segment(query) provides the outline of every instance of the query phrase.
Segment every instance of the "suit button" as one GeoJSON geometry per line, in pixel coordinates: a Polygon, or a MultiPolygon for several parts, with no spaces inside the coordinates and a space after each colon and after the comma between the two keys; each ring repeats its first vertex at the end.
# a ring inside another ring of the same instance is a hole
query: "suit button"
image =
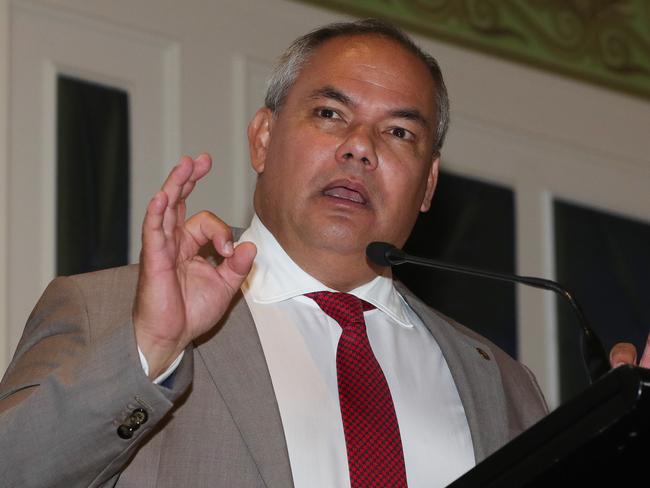
{"type": "Polygon", "coordinates": [[[147,413],[144,409],[140,408],[136,408],[132,413],[130,417],[130,419],[134,425],[139,426],[144,423],[148,420],[148,415],[147,413]]]}
{"type": "Polygon", "coordinates": [[[123,439],[128,439],[132,438],[134,430],[134,428],[130,426],[123,424],[118,427],[117,432],[119,437],[123,439]]]}
{"type": "Polygon", "coordinates": [[[123,424],[118,427],[117,432],[119,436],[124,439],[131,439],[135,431],[140,428],[140,426],[148,420],[148,414],[143,408],[137,408],[131,412],[131,413],[125,420],[123,424]]]}

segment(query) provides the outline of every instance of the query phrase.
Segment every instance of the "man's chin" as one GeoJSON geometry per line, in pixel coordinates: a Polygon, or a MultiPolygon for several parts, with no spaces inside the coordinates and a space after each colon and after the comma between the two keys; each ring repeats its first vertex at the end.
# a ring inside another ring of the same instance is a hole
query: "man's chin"
{"type": "Polygon", "coordinates": [[[370,234],[365,228],[361,228],[350,221],[349,223],[342,223],[332,224],[321,227],[313,234],[312,243],[313,247],[338,253],[345,254],[356,254],[365,255],[365,248],[369,242],[368,237],[370,234]]]}

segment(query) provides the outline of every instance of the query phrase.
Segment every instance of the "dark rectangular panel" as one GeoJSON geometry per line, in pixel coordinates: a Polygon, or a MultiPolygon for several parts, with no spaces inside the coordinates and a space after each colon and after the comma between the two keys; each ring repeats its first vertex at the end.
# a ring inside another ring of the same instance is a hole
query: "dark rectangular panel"
{"type": "MultiPolygon", "coordinates": [[[[555,200],[554,205],[556,260],[556,279],[573,292],[583,308],[587,318],[602,341],[607,351],[617,342],[634,342],[641,353],[650,324],[650,302],[647,297],[650,283],[650,225],[563,201],[555,200]]],[[[570,308],[562,301],[558,301],[558,337],[559,343],[562,402],[571,398],[588,386],[579,348],[579,334],[575,316],[570,308]]]]}
{"type": "Polygon", "coordinates": [[[129,108],[128,94],[124,91],[60,75],[57,87],[57,275],[66,275],[91,271],[128,263],[129,223],[129,108]]]}
{"type": "MultiPolygon", "coordinates": [[[[515,227],[514,198],[512,190],[444,172],[440,176],[432,207],[429,212],[420,214],[413,232],[405,246],[407,252],[452,263],[505,273],[515,273],[515,227]]],[[[490,339],[510,354],[516,357],[516,306],[514,285],[450,272],[421,268],[406,264],[395,268],[395,275],[428,304],[490,339]]]]}

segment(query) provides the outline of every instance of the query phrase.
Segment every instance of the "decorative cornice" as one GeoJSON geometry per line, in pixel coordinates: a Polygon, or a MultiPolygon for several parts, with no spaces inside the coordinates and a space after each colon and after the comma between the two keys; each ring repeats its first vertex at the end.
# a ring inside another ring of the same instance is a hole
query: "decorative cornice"
{"type": "Polygon", "coordinates": [[[370,16],[384,19],[420,33],[581,79],[607,87],[650,99],[650,1],[646,0],[298,0],[362,16],[370,16]]]}

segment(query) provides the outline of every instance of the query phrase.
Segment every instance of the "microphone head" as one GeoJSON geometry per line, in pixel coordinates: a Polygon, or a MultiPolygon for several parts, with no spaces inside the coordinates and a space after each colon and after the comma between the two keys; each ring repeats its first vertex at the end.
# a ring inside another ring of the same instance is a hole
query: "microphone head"
{"type": "Polygon", "coordinates": [[[376,241],[369,244],[366,249],[366,254],[369,260],[373,263],[380,266],[391,266],[390,260],[388,256],[390,252],[396,249],[394,245],[384,242],[380,242],[376,241]]]}

